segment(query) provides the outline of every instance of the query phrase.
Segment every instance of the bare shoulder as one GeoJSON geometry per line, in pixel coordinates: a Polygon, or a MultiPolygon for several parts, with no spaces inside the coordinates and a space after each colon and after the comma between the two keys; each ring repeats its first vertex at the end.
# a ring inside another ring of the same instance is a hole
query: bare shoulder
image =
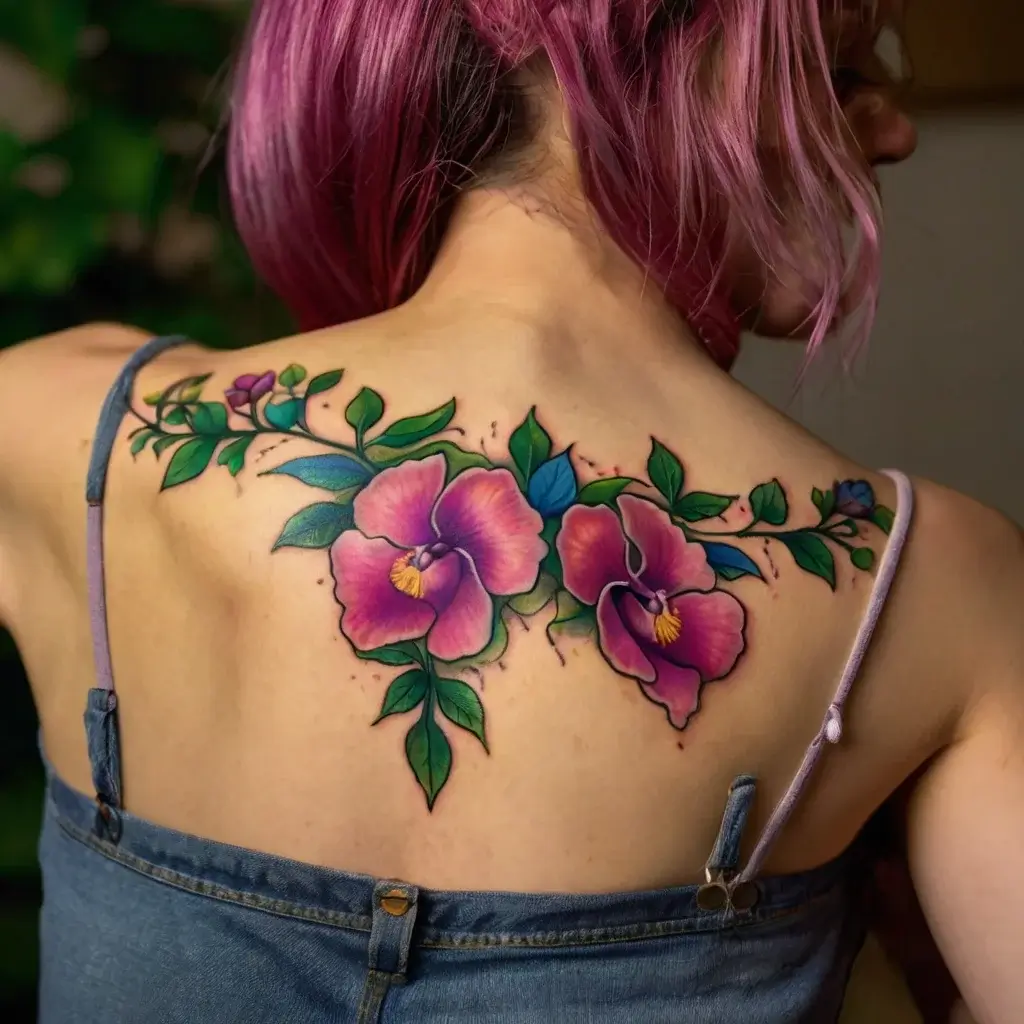
{"type": "Polygon", "coordinates": [[[929,481],[916,481],[916,510],[907,559],[907,580],[915,592],[913,601],[922,635],[948,665],[967,708],[985,693],[1009,680],[1013,662],[1020,673],[1024,644],[1024,530],[1008,516],[969,497],[929,481]]]}
{"type": "Polygon", "coordinates": [[[19,445],[0,445],[0,495],[14,470],[31,462],[64,458],[68,451],[88,446],[102,402],[125,362],[154,335],[135,327],[111,323],[93,323],[31,340],[0,352],[0,430],[5,436],[18,435],[19,445]]]}
{"type": "Polygon", "coordinates": [[[147,341],[153,335],[138,328],[114,323],[91,323],[34,339],[0,351],[0,367],[4,371],[0,378],[0,387],[9,390],[11,372],[22,370],[48,368],[58,373],[70,363],[77,367],[116,358],[119,354],[128,355],[147,341]]]}

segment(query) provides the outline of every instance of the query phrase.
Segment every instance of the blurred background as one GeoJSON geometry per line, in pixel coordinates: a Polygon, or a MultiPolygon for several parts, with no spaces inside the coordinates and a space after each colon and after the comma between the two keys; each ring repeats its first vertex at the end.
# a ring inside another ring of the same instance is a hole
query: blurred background
{"type": "MultiPolygon", "coordinates": [[[[183,333],[217,348],[253,344],[291,331],[288,315],[257,281],[230,226],[219,135],[229,64],[248,8],[246,0],[0,0],[0,347],[87,321],[116,320],[159,333],[183,333]]],[[[851,377],[825,357],[799,393],[792,392],[801,357],[799,348],[748,339],[736,373],[744,382],[853,457],[877,467],[893,465],[962,490],[1024,522],[1024,330],[1021,312],[1024,278],[1024,5],[1018,0],[911,0],[908,40],[916,78],[910,101],[920,114],[921,150],[908,165],[883,171],[888,224],[884,300],[869,353],[851,377]]],[[[0,632],[0,679],[5,701],[0,723],[0,1013],[5,1021],[33,1020],[39,887],[35,851],[42,795],[34,710],[14,645],[0,632]]]]}

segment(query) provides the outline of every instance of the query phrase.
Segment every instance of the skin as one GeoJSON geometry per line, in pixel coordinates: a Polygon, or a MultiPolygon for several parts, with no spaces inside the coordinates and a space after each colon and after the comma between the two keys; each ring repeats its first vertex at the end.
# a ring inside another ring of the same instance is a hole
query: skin
{"type": "MultiPolygon", "coordinates": [[[[404,729],[396,720],[371,729],[388,678],[355,658],[337,631],[337,612],[322,564],[302,553],[269,555],[272,540],[297,504],[293,481],[217,476],[159,495],[160,468],[149,457],[134,466],[122,440],[115,453],[106,501],[110,627],[121,712],[126,807],[159,824],[305,861],[442,888],[585,891],[640,889],[701,881],[730,781],[742,771],[758,776],[760,789],[745,847],[750,850],[824,715],[867,602],[868,582],[846,572],[836,593],[784,565],[777,586],[746,589],[753,651],[724,685],[711,687],[692,727],[677,735],[631,682],[612,674],[589,641],[572,646],[561,669],[539,630],[515,631],[506,670],[486,674],[491,757],[470,737],[452,737],[459,772],[430,816],[400,754],[404,729]]],[[[317,372],[344,364],[355,381],[379,389],[397,417],[457,398],[467,436],[487,437],[494,420],[508,431],[532,405],[551,410],[551,427],[607,469],[639,474],[655,430],[684,455],[694,486],[736,494],[775,474],[799,493],[840,478],[866,478],[887,505],[897,504],[893,485],[824,445],[715,368],[641,271],[599,233],[531,215],[505,193],[483,191],[466,196],[425,286],[404,306],[368,320],[230,353],[177,349],[142,371],[137,394],[147,394],[191,373],[212,372],[211,390],[224,390],[238,374],[297,361],[317,372]]],[[[977,1021],[999,1024],[1024,1018],[1020,961],[1024,889],[1016,884],[1024,834],[1024,764],[1019,738],[1024,732],[1024,544],[1019,529],[991,508],[919,479],[915,522],[897,583],[848,709],[844,743],[828,751],[812,786],[766,864],[768,874],[801,871],[835,858],[908,778],[904,808],[895,817],[929,924],[977,1021]]],[[[98,410],[118,369],[149,332],[97,323],[0,353],[0,435],[19,442],[0,446],[0,621],[13,631],[28,666],[49,757],[69,784],[91,791],[81,715],[91,676],[83,536],[85,469],[98,410]]],[[[851,126],[866,157],[877,162],[910,154],[914,130],[885,102],[880,109],[865,96],[851,101],[851,126]]],[[[761,328],[788,335],[796,298],[766,273],[761,328]]],[[[554,140],[548,194],[574,208],[563,152],[554,140]]],[[[338,429],[342,399],[315,413],[322,433],[338,429]]]]}

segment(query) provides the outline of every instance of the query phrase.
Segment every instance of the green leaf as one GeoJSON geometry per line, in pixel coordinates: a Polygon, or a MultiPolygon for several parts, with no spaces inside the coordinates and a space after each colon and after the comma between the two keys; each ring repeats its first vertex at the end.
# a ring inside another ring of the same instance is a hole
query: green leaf
{"type": "Polygon", "coordinates": [[[556,615],[548,627],[549,638],[556,632],[563,633],[573,636],[588,636],[593,634],[597,629],[595,608],[581,603],[569,591],[561,590],[556,594],[556,615]]]}
{"type": "Polygon", "coordinates": [[[260,474],[260,476],[273,475],[288,475],[312,487],[334,492],[340,492],[365,485],[372,476],[371,470],[355,459],[342,453],[331,453],[320,455],[302,457],[284,463],[260,474]]]}
{"type": "Polygon", "coordinates": [[[307,373],[306,369],[298,363],[292,363],[279,375],[278,379],[281,386],[290,389],[295,387],[306,379],[307,373]]]}
{"type": "Polygon", "coordinates": [[[851,552],[851,561],[856,568],[863,571],[871,571],[875,563],[875,552],[870,548],[858,548],[851,552]]]}
{"type": "Polygon", "coordinates": [[[406,713],[421,704],[428,692],[429,678],[422,668],[416,668],[397,677],[390,685],[387,691],[378,718],[371,724],[375,725],[391,715],[406,713]]]}
{"type": "Polygon", "coordinates": [[[146,445],[153,437],[157,436],[153,430],[145,429],[135,435],[130,449],[133,457],[138,455],[144,449],[146,445]]]}
{"type": "Polygon", "coordinates": [[[343,374],[343,370],[335,369],[318,375],[311,379],[304,394],[307,400],[316,395],[332,389],[341,381],[343,374]]]}
{"type": "Polygon", "coordinates": [[[218,444],[217,438],[195,437],[187,441],[178,448],[170,461],[160,490],[165,490],[183,484],[201,475],[207,467],[218,444]]]}
{"type": "Polygon", "coordinates": [[[345,411],[345,419],[355,430],[358,444],[362,445],[365,433],[381,420],[384,410],[384,402],[380,395],[374,390],[364,387],[349,404],[345,411]]]}
{"type": "Polygon", "coordinates": [[[428,809],[432,810],[437,797],[447,781],[451,768],[451,749],[446,736],[433,718],[433,701],[424,702],[422,715],[406,735],[406,753],[408,762],[426,796],[428,809]]]}
{"type": "Polygon", "coordinates": [[[784,490],[776,478],[770,482],[759,485],[750,494],[750,504],[753,517],[753,523],[760,522],[778,526],[786,522],[788,515],[788,505],[784,490]]]}
{"type": "Polygon", "coordinates": [[[540,537],[548,544],[548,552],[541,561],[540,567],[542,571],[554,578],[558,586],[562,586],[563,574],[561,560],[555,543],[557,535],[561,527],[561,517],[545,521],[540,537]]]}
{"type": "Polygon", "coordinates": [[[227,410],[222,403],[201,402],[192,412],[190,418],[192,427],[198,434],[211,435],[222,435],[228,428],[227,410]]]}
{"type": "Polygon", "coordinates": [[[352,648],[359,659],[371,661],[390,666],[402,666],[416,664],[421,664],[421,656],[418,648],[413,641],[403,641],[370,650],[361,650],[357,648],[352,648]]]}
{"type": "Polygon", "coordinates": [[[212,372],[188,377],[174,383],[167,391],[167,400],[175,399],[181,402],[192,402],[198,399],[206,382],[212,377],[212,372]]]}
{"type": "Polygon", "coordinates": [[[237,476],[244,466],[246,454],[249,447],[255,439],[255,435],[239,438],[223,448],[220,452],[217,460],[218,464],[227,467],[232,477],[237,476]]]}
{"type": "Polygon", "coordinates": [[[888,507],[881,505],[877,505],[870,516],[870,520],[887,535],[891,532],[895,518],[895,513],[888,507]]]}
{"type": "Polygon", "coordinates": [[[554,577],[547,573],[542,572],[535,587],[527,593],[511,597],[508,602],[508,607],[517,614],[526,617],[534,615],[538,613],[551,602],[555,595],[558,585],[554,577]]]}
{"type": "Polygon", "coordinates": [[[647,462],[647,470],[650,481],[666,499],[673,506],[683,486],[684,478],[683,468],[678,458],[656,439],[652,439],[652,450],[647,462]]]}
{"type": "Polygon", "coordinates": [[[812,500],[819,512],[820,516],[820,523],[825,523],[833,514],[835,507],[835,494],[833,490],[823,492],[817,488],[812,489],[812,500]]]}
{"type": "Polygon", "coordinates": [[[733,504],[735,498],[703,492],[692,492],[679,499],[673,507],[673,513],[688,522],[695,522],[720,516],[733,504]]]}
{"type": "Polygon", "coordinates": [[[485,733],[485,712],[481,701],[475,690],[467,684],[458,680],[441,678],[436,681],[436,691],[439,708],[446,718],[458,726],[470,732],[478,738],[485,750],[489,751],[485,733]]]}
{"type": "Polygon", "coordinates": [[[351,506],[330,502],[318,502],[304,508],[289,519],[273,547],[273,551],[286,547],[317,549],[329,548],[343,531],[353,526],[354,514],[351,506]]]}
{"type": "Polygon", "coordinates": [[[435,440],[411,451],[400,451],[375,444],[367,450],[366,455],[376,466],[386,467],[412,460],[420,460],[439,453],[444,454],[447,465],[447,482],[466,469],[473,467],[493,468],[493,465],[486,456],[478,452],[466,451],[450,440],[435,440]]]}
{"type": "Polygon", "coordinates": [[[454,397],[445,405],[425,414],[404,418],[393,423],[378,437],[371,442],[374,445],[383,445],[393,448],[404,448],[414,444],[445,429],[454,417],[456,405],[454,397]]]}
{"type": "Polygon", "coordinates": [[[577,503],[588,506],[598,506],[604,504],[614,506],[616,500],[631,483],[637,482],[633,478],[623,477],[611,477],[590,482],[581,489],[577,497],[577,503]]]}
{"type": "Polygon", "coordinates": [[[552,447],[551,438],[536,419],[536,406],[530,410],[525,420],[511,434],[509,442],[509,451],[515,465],[522,475],[524,484],[528,484],[536,468],[549,459],[552,447]]]}
{"type": "Polygon", "coordinates": [[[809,533],[795,533],[791,534],[779,535],[778,539],[788,548],[798,566],[808,572],[819,577],[827,582],[833,591],[836,587],[836,575],[834,559],[826,544],[818,537],[809,533]]]}
{"type": "Polygon", "coordinates": [[[167,448],[185,439],[182,435],[166,435],[159,438],[153,445],[153,451],[158,459],[167,448]]]}
{"type": "Polygon", "coordinates": [[[163,421],[166,425],[173,426],[186,425],[187,417],[185,408],[177,404],[169,410],[164,417],[163,421]]]}
{"type": "Polygon", "coordinates": [[[304,400],[297,398],[294,398],[268,405],[264,408],[263,413],[268,423],[278,430],[287,432],[297,424],[302,414],[304,407],[304,400]]]}

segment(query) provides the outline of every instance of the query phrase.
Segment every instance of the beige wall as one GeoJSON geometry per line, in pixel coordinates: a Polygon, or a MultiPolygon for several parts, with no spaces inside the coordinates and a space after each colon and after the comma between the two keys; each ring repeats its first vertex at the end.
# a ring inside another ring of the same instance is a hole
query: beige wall
{"type": "Polygon", "coordinates": [[[883,169],[887,223],[884,294],[870,352],[852,380],[822,366],[790,404],[790,396],[802,353],[796,348],[751,338],[736,369],[739,378],[829,442],[869,466],[900,468],[965,491],[1024,523],[1024,112],[1012,114],[972,113],[936,116],[922,122],[919,153],[906,165],[883,169]]]}

